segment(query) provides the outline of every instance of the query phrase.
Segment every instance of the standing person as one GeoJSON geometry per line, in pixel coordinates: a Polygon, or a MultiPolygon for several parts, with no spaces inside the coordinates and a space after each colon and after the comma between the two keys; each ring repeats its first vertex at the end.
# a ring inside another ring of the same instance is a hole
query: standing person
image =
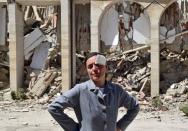
{"type": "Polygon", "coordinates": [[[106,57],[96,52],[92,52],[94,53],[90,53],[86,59],[86,66],[87,70],[90,80],[87,81],[80,84],[75,85],[72,89],[66,92],[62,95],[58,97],[49,105],[48,110],[53,117],[60,125],[65,131],[124,131],[127,127],[133,120],[139,112],[139,106],[136,100],[126,92],[118,85],[105,80],[105,76],[107,71],[106,61],[106,57]],[[78,120],[78,124],[71,118],[66,114],[62,111],[68,107],[72,107],[74,110],[78,120]],[[127,108],[127,113],[117,122],[118,110],[119,107],[123,107],[127,108]]]}

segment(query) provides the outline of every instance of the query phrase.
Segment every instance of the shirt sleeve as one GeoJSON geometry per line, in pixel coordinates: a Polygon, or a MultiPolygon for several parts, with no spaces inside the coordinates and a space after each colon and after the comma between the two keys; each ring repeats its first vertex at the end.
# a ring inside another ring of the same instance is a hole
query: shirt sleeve
{"type": "Polygon", "coordinates": [[[52,116],[59,124],[64,130],[69,131],[79,131],[79,124],[77,123],[71,118],[66,114],[64,113],[64,109],[68,107],[73,107],[73,108],[79,104],[79,86],[76,86],[70,90],[66,92],[62,95],[58,97],[48,106],[48,110],[49,112],[52,116]]]}
{"type": "Polygon", "coordinates": [[[136,99],[128,94],[128,93],[121,88],[119,94],[120,95],[119,100],[120,104],[119,105],[120,107],[124,106],[123,107],[127,108],[127,112],[117,123],[117,127],[121,129],[123,131],[128,127],[128,126],[134,119],[137,115],[139,111],[140,107],[139,109],[139,105],[136,99]]]}

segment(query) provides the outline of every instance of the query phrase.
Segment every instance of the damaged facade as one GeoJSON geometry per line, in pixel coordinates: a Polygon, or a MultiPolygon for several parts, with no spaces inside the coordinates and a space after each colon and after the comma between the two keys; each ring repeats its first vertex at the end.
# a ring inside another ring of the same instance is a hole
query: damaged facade
{"type": "Polygon", "coordinates": [[[68,90],[73,84],[87,79],[83,62],[84,58],[84,54],[90,51],[99,51],[107,54],[109,65],[109,79],[131,88],[126,90],[135,90],[139,92],[148,92],[153,97],[165,92],[173,83],[177,83],[187,78],[187,47],[188,37],[187,33],[188,29],[188,5],[187,0],[161,0],[148,2],[147,0],[124,1],[122,0],[113,1],[107,0],[54,0],[15,0],[15,2],[4,2],[2,9],[6,6],[7,12],[0,9],[0,15],[6,17],[6,12],[9,19],[8,26],[8,46],[5,41],[7,29],[5,27],[6,20],[0,22],[1,34],[4,33],[0,37],[1,45],[9,47],[9,57],[10,69],[7,69],[7,64],[1,62],[0,67],[5,66],[5,70],[10,70],[10,87],[12,91],[16,91],[25,84],[29,87],[30,93],[40,97],[50,85],[50,92],[55,92],[68,90]],[[49,6],[55,7],[55,12],[47,13],[51,15],[45,17],[49,19],[51,27],[49,27],[49,23],[44,21],[45,12],[49,6]],[[43,70],[36,76],[36,71],[33,75],[29,68],[43,70]],[[24,75],[24,69],[26,69],[27,75],[24,75]],[[177,67],[179,74],[177,79],[177,67]],[[113,74],[113,79],[110,75],[113,74]],[[28,81],[25,79],[29,77],[28,81]]]}

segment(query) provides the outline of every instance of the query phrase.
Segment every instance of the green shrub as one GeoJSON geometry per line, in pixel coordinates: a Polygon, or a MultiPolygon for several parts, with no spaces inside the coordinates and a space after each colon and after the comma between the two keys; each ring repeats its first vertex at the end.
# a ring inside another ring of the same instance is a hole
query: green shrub
{"type": "Polygon", "coordinates": [[[18,88],[18,91],[14,92],[16,91],[12,91],[11,94],[11,96],[13,100],[23,100],[27,99],[27,96],[25,94],[25,90],[22,88],[18,88]]]}
{"type": "Polygon", "coordinates": [[[156,108],[161,108],[163,104],[163,103],[160,97],[158,96],[157,96],[153,98],[152,101],[152,106],[156,108]]]}

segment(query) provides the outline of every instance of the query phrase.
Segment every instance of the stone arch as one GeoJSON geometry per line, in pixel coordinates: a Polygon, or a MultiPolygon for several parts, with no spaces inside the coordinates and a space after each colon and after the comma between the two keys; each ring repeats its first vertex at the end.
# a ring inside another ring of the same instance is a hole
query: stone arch
{"type": "Polygon", "coordinates": [[[182,12],[180,12],[181,8],[180,4],[181,0],[174,0],[167,4],[161,14],[159,22],[159,27],[160,35],[159,39],[160,47],[160,55],[161,59],[160,60],[160,77],[161,75],[160,88],[162,93],[166,93],[167,90],[172,84],[177,83],[184,80],[184,79],[188,77],[187,73],[188,64],[187,66],[186,60],[184,57],[188,55],[188,46],[185,41],[188,41],[188,35],[187,33],[188,29],[188,20],[186,21],[181,21],[182,16],[183,16],[182,12]],[[172,58],[173,57],[168,57],[168,59],[166,59],[170,54],[176,56],[174,55],[179,55],[180,59],[176,57],[172,58]],[[165,21],[167,23],[164,23],[164,21],[165,17],[167,17],[171,18],[170,21],[165,21]],[[183,28],[186,23],[187,27],[183,28]],[[164,51],[165,53],[167,55],[164,55],[164,51]]]}
{"type": "Polygon", "coordinates": [[[180,1],[178,0],[172,0],[167,4],[165,5],[167,6],[165,6],[163,11],[161,12],[161,16],[169,6],[175,2],[180,1]]]}
{"type": "MultiPolygon", "coordinates": [[[[117,45],[118,34],[117,36],[118,26],[118,15],[117,11],[115,14],[115,10],[117,10],[112,8],[116,8],[115,5],[123,2],[120,0],[116,0],[111,2],[104,7],[103,11],[100,16],[98,23],[98,30],[99,30],[98,34],[99,42],[100,46],[109,45],[111,44],[113,48],[114,45],[113,44],[117,45]],[[104,32],[107,32],[105,31],[104,31],[103,27],[107,29],[108,24],[109,25],[113,25],[108,28],[108,32],[110,36],[109,38],[109,35],[107,40],[107,35],[105,38],[104,32]],[[111,20],[109,22],[108,20],[111,16],[111,20]],[[103,24],[103,23],[107,22],[107,24],[103,24]],[[117,30],[114,32],[112,31],[117,30]]],[[[148,14],[146,10],[145,10],[143,14],[144,14],[144,19],[146,23],[147,21],[148,28],[145,28],[149,30],[147,30],[146,34],[142,35],[142,39],[145,38],[147,42],[150,39],[151,33],[150,31],[151,29],[150,19],[148,14]],[[146,37],[144,35],[147,35],[147,40],[146,37]]],[[[141,9],[143,9],[143,5],[141,3],[134,1],[126,1],[126,3],[131,3],[131,4],[135,3],[135,4],[140,6],[141,9]]],[[[139,18],[141,16],[140,14],[139,18]]],[[[138,21],[137,24],[139,23],[138,21]]],[[[144,43],[146,42],[141,42],[144,43]]],[[[133,22],[135,22],[134,20],[133,22]]],[[[136,29],[135,27],[134,29],[136,29]]],[[[137,31],[136,33],[138,33],[137,31]]],[[[105,48],[104,46],[103,48],[105,48]]],[[[134,38],[133,39],[134,41],[134,38]]]]}

